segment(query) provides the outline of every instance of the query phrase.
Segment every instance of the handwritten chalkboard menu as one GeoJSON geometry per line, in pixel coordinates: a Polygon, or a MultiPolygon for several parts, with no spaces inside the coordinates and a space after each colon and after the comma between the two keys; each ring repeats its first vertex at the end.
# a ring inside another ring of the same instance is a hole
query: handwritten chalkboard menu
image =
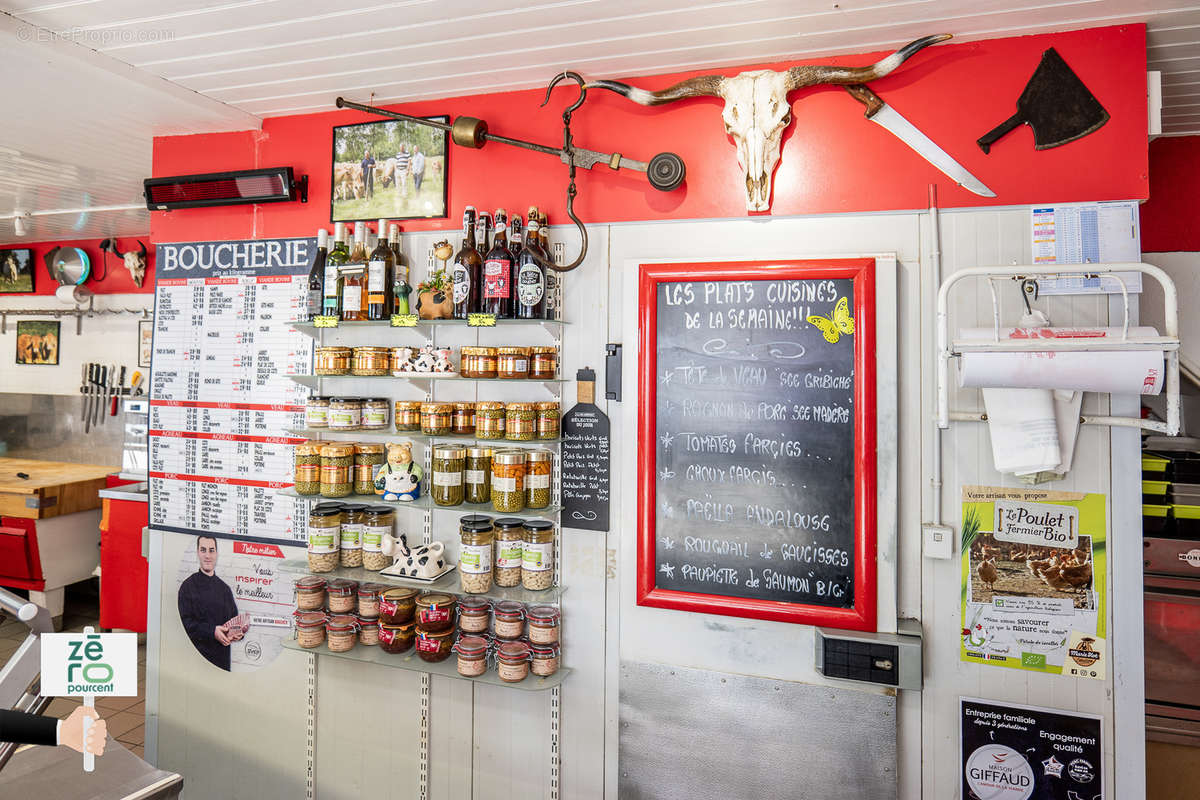
{"type": "Polygon", "coordinates": [[[860,490],[875,477],[862,468],[865,411],[872,411],[859,367],[871,331],[864,275],[874,263],[835,261],[812,265],[764,265],[759,269],[696,269],[696,265],[643,267],[641,492],[643,549],[639,585],[655,604],[748,616],[863,625],[865,606],[874,606],[873,572],[863,572],[867,528],[860,490]]]}
{"type": "Polygon", "coordinates": [[[610,481],[610,420],[594,403],[594,373],[590,370],[579,370],[579,403],[565,414],[562,421],[561,476],[563,515],[563,524],[570,527],[602,531],[609,531],[610,481]]]}

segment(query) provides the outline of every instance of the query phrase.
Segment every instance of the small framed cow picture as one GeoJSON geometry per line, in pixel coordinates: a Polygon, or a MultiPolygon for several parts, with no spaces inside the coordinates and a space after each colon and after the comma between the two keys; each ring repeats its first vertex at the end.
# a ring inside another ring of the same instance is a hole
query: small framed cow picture
{"type": "MultiPolygon", "coordinates": [[[[331,222],[342,222],[385,219],[393,220],[447,217],[448,154],[449,136],[447,131],[405,120],[390,120],[333,127],[331,222]]],[[[432,121],[447,123],[449,116],[428,117],[432,121]]]]}
{"type": "Polygon", "coordinates": [[[0,249],[0,293],[32,293],[34,288],[33,250],[26,248],[0,249]]]}
{"type": "Polygon", "coordinates": [[[16,326],[16,363],[22,365],[57,365],[59,361],[59,343],[60,321],[17,321],[16,326]]]}

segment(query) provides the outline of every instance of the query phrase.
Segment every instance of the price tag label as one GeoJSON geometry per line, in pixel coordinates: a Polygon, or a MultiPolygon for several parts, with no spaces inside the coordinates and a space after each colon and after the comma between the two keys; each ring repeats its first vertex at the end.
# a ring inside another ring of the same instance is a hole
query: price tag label
{"type": "Polygon", "coordinates": [[[489,313],[470,313],[468,316],[468,327],[495,327],[496,323],[496,315],[489,313]]]}
{"type": "Polygon", "coordinates": [[[417,314],[393,314],[391,317],[391,327],[416,327],[418,323],[419,318],[417,314]]]}
{"type": "Polygon", "coordinates": [[[312,319],[315,328],[334,328],[338,326],[339,318],[334,316],[317,316],[312,319]]]}

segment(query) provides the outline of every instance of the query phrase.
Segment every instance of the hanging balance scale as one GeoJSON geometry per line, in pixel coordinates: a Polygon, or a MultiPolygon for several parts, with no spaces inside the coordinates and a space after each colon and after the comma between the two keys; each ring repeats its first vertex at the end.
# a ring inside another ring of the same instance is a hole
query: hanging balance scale
{"type": "Polygon", "coordinates": [[[577,193],[575,178],[577,167],[589,169],[600,163],[616,171],[622,167],[646,173],[648,181],[656,190],[671,192],[682,184],[686,173],[685,164],[677,154],[666,152],[657,154],[648,162],[629,159],[619,153],[605,153],[575,146],[570,128],[571,114],[584,103],[587,91],[582,77],[575,72],[565,71],[553,79],[547,88],[542,107],[548,103],[551,90],[563,79],[575,81],[581,87],[578,99],[563,112],[563,146],[558,148],[489,133],[487,121],[461,115],[449,123],[425,119],[337,98],[336,107],[355,110],[447,131],[456,145],[477,149],[492,141],[555,156],[569,167],[569,182],[567,192],[567,214],[575,225],[581,238],[580,254],[569,264],[560,266],[535,254],[536,259],[545,267],[560,272],[567,272],[579,266],[587,255],[588,239],[584,224],[574,212],[573,203],[577,193]]]}

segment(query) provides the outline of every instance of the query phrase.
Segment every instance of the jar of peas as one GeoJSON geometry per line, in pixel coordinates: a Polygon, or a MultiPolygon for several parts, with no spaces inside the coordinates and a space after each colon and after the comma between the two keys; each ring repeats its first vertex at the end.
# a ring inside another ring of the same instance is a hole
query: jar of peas
{"type": "Polygon", "coordinates": [[[470,503],[486,503],[490,501],[491,495],[491,467],[493,450],[489,447],[467,447],[464,476],[464,492],[466,501],[470,503]]]}
{"type": "Polygon", "coordinates": [[[516,513],[522,511],[525,506],[525,492],[526,458],[523,450],[501,450],[493,453],[492,462],[492,487],[491,491],[493,507],[497,512],[516,513]]]}

